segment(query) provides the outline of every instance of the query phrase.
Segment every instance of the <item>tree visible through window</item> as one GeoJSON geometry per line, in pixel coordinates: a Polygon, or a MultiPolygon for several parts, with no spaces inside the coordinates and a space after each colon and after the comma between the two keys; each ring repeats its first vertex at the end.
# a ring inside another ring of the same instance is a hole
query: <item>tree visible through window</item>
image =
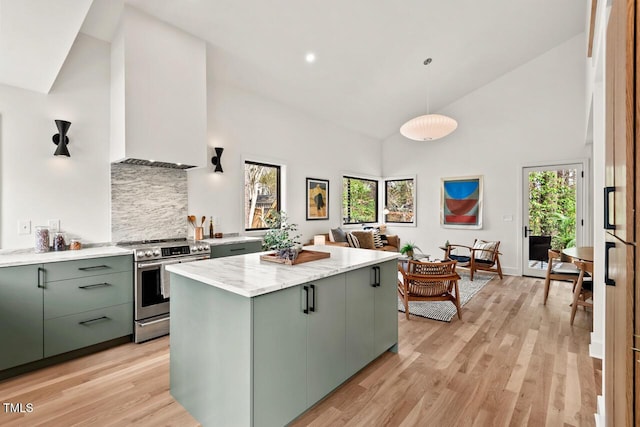
{"type": "Polygon", "coordinates": [[[385,211],[385,222],[390,223],[413,223],[415,216],[415,194],[414,179],[393,179],[385,181],[385,207],[387,211],[385,211]]]}
{"type": "Polygon", "coordinates": [[[369,222],[376,222],[378,217],[378,181],[353,177],[343,176],[343,224],[355,224],[369,222]]]}
{"type": "Polygon", "coordinates": [[[245,213],[245,230],[256,230],[267,229],[268,226],[265,220],[270,214],[280,211],[280,166],[249,161],[245,161],[244,199],[245,213]]]}

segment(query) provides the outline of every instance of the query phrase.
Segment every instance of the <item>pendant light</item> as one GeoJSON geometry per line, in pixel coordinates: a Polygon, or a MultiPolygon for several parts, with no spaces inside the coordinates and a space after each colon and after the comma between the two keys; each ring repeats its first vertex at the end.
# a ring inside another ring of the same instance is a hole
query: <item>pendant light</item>
{"type": "MultiPolygon", "coordinates": [[[[412,119],[406,122],[400,129],[400,133],[407,138],[418,141],[430,141],[439,139],[448,135],[456,129],[458,124],[454,119],[443,115],[435,114],[429,114],[429,95],[427,89],[427,114],[412,119]]],[[[432,58],[428,58],[422,63],[426,66],[432,62],[432,58]]]]}

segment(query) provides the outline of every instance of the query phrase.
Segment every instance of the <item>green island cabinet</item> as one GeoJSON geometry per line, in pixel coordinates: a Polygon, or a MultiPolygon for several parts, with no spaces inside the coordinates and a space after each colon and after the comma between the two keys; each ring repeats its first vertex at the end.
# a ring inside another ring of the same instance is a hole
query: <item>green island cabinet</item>
{"type": "Polygon", "coordinates": [[[0,322],[4,325],[0,329],[0,339],[6,351],[0,352],[0,371],[9,368],[131,334],[133,325],[133,263],[131,255],[125,255],[0,268],[0,322]]]}
{"type": "Polygon", "coordinates": [[[220,245],[211,245],[211,258],[217,258],[229,256],[240,255],[258,252],[262,250],[260,241],[249,241],[247,242],[243,242],[220,245]]]}
{"type": "Polygon", "coordinates": [[[250,298],[242,296],[172,273],[171,370],[171,394],[204,426],[230,425],[239,426],[283,426],[297,417],[385,351],[397,351],[398,330],[397,326],[396,263],[392,260],[250,298]]]}

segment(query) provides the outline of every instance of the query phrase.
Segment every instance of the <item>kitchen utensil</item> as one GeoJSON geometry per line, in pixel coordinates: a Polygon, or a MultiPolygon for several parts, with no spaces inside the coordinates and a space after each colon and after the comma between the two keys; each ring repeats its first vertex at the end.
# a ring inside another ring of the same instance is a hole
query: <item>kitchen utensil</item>
{"type": "Polygon", "coordinates": [[[206,216],[202,216],[201,218],[201,222],[200,227],[203,227],[204,223],[206,220],[206,216]]]}
{"type": "Polygon", "coordinates": [[[191,226],[195,228],[196,226],[196,217],[193,215],[188,215],[188,220],[191,226]]]}

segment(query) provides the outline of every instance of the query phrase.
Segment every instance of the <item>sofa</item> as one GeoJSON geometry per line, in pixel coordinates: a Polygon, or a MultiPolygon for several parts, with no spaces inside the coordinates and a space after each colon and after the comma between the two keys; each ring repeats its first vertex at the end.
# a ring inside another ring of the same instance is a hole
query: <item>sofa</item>
{"type": "MultiPolygon", "coordinates": [[[[362,248],[369,249],[387,251],[398,252],[400,247],[400,238],[396,235],[386,235],[387,242],[384,246],[380,247],[376,247],[371,245],[367,245],[361,246],[362,248]]],[[[349,242],[334,242],[330,241],[329,233],[324,234],[319,234],[325,236],[325,244],[335,246],[349,247],[349,242]]],[[[357,236],[361,233],[371,233],[368,231],[352,231],[357,236]]],[[[313,238],[310,242],[310,244],[313,244],[313,238]]]]}

